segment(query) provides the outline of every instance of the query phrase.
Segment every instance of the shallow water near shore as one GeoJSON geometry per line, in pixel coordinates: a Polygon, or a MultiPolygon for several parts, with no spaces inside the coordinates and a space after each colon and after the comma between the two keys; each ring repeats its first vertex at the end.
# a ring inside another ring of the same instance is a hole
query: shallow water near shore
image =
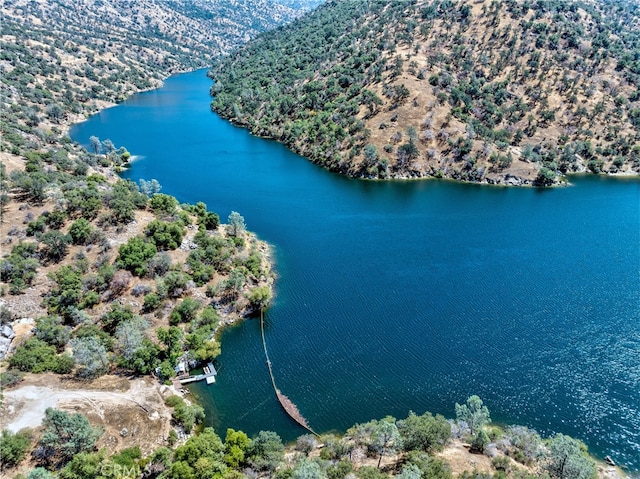
{"type": "MultiPolygon", "coordinates": [[[[343,430],[356,423],[391,414],[403,418],[410,410],[454,416],[454,404],[476,393],[486,402],[495,421],[529,425],[544,434],[562,432],[584,440],[595,455],[607,456],[637,472],[640,468],[640,181],[628,178],[574,177],[571,187],[546,190],[491,187],[432,180],[380,182],[348,179],[325,171],[272,141],[257,138],[217,117],[209,109],[211,81],[200,71],[171,77],[162,88],[137,95],[116,107],[107,109],[71,130],[72,139],[88,146],[91,134],[126,147],[139,158],[124,175],[133,180],[157,178],[165,191],[185,202],[203,201],[224,220],[233,209],[244,215],[248,228],[274,246],[278,293],[265,317],[266,339],[278,387],[296,404],[315,431],[343,430]]],[[[272,429],[288,440],[304,432],[281,411],[272,389],[262,349],[259,321],[249,319],[222,332],[223,352],[216,362],[219,373],[216,385],[196,384],[192,389],[202,400],[208,420],[222,435],[228,426],[251,433],[272,429]]]]}

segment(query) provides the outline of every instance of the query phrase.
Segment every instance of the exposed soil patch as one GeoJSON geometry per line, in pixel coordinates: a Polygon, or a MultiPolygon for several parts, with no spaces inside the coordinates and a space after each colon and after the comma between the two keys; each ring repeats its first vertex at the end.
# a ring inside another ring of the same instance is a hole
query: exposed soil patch
{"type": "Polygon", "coordinates": [[[72,413],[78,412],[87,416],[93,426],[100,425],[105,431],[97,444],[98,448],[107,447],[110,453],[138,445],[144,454],[148,454],[158,447],[165,444],[170,429],[171,411],[164,403],[164,398],[172,393],[168,387],[159,385],[153,378],[143,378],[131,379],[115,376],[103,376],[93,381],[83,382],[67,379],[53,374],[27,375],[27,377],[19,386],[3,391],[4,398],[0,426],[15,432],[24,428],[36,429],[40,426],[46,409],[52,407],[72,413]]]}

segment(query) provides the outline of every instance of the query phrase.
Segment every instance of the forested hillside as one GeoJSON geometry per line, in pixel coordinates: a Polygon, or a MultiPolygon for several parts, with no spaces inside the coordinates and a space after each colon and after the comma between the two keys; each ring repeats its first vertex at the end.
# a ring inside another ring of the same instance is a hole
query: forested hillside
{"type": "Polygon", "coordinates": [[[562,181],[562,174],[583,171],[633,174],[640,170],[640,4],[619,0],[566,1],[416,0],[407,1],[345,0],[331,1],[292,24],[267,33],[221,61],[212,69],[214,110],[258,135],[276,138],[321,166],[350,176],[375,178],[432,176],[487,183],[548,185],[562,181]]]}
{"type": "MultiPolygon", "coordinates": [[[[125,0],[76,2],[72,0],[43,1],[7,0],[1,5],[0,73],[3,150],[18,152],[23,145],[52,139],[64,124],[79,120],[108,104],[121,101],[134,92],[158,86],[164,78],[173,73],[211,65],[212,60],[245,42],[260,32],[291,20],[300,14],[300,10],[282,4],[276,0],[207,1],[203,0],[137,1],[125,0]]],[[[302,2],[307,9],[314,2],[302,2]]]]}

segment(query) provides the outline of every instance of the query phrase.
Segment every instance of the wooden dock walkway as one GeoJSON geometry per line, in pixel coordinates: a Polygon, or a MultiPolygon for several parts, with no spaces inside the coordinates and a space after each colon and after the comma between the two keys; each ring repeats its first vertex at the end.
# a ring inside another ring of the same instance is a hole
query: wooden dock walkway
{"type": "Polygon", "coordinates": [[[203,374],[198,375],[194,376],[190,376],[179,380],[181,384],[185,384],[193,382],[201,381],[202,380],[206,380],[207,384],[215,383],[215,377],[218,373],[212,363],[208,363],[207,365],[203,367],[203,374]]]}

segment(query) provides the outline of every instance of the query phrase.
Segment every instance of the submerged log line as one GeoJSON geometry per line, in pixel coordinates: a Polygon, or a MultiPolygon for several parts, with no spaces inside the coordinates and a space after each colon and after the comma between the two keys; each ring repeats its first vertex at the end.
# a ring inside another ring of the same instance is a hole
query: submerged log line
{"type": "Polygon", "coordinates": [[[268,368],[269,373],[274,391],[281,406],[288,415],[298,424],[316,436],[318,435],[308,424],[306,420],[302,415],[295,404],[285,395],[277,387],[274,376],[271,362],[269,358],[265,338],[263,314],[261,310],[261,316],[260,321],[263,347],[268,368]]]}

